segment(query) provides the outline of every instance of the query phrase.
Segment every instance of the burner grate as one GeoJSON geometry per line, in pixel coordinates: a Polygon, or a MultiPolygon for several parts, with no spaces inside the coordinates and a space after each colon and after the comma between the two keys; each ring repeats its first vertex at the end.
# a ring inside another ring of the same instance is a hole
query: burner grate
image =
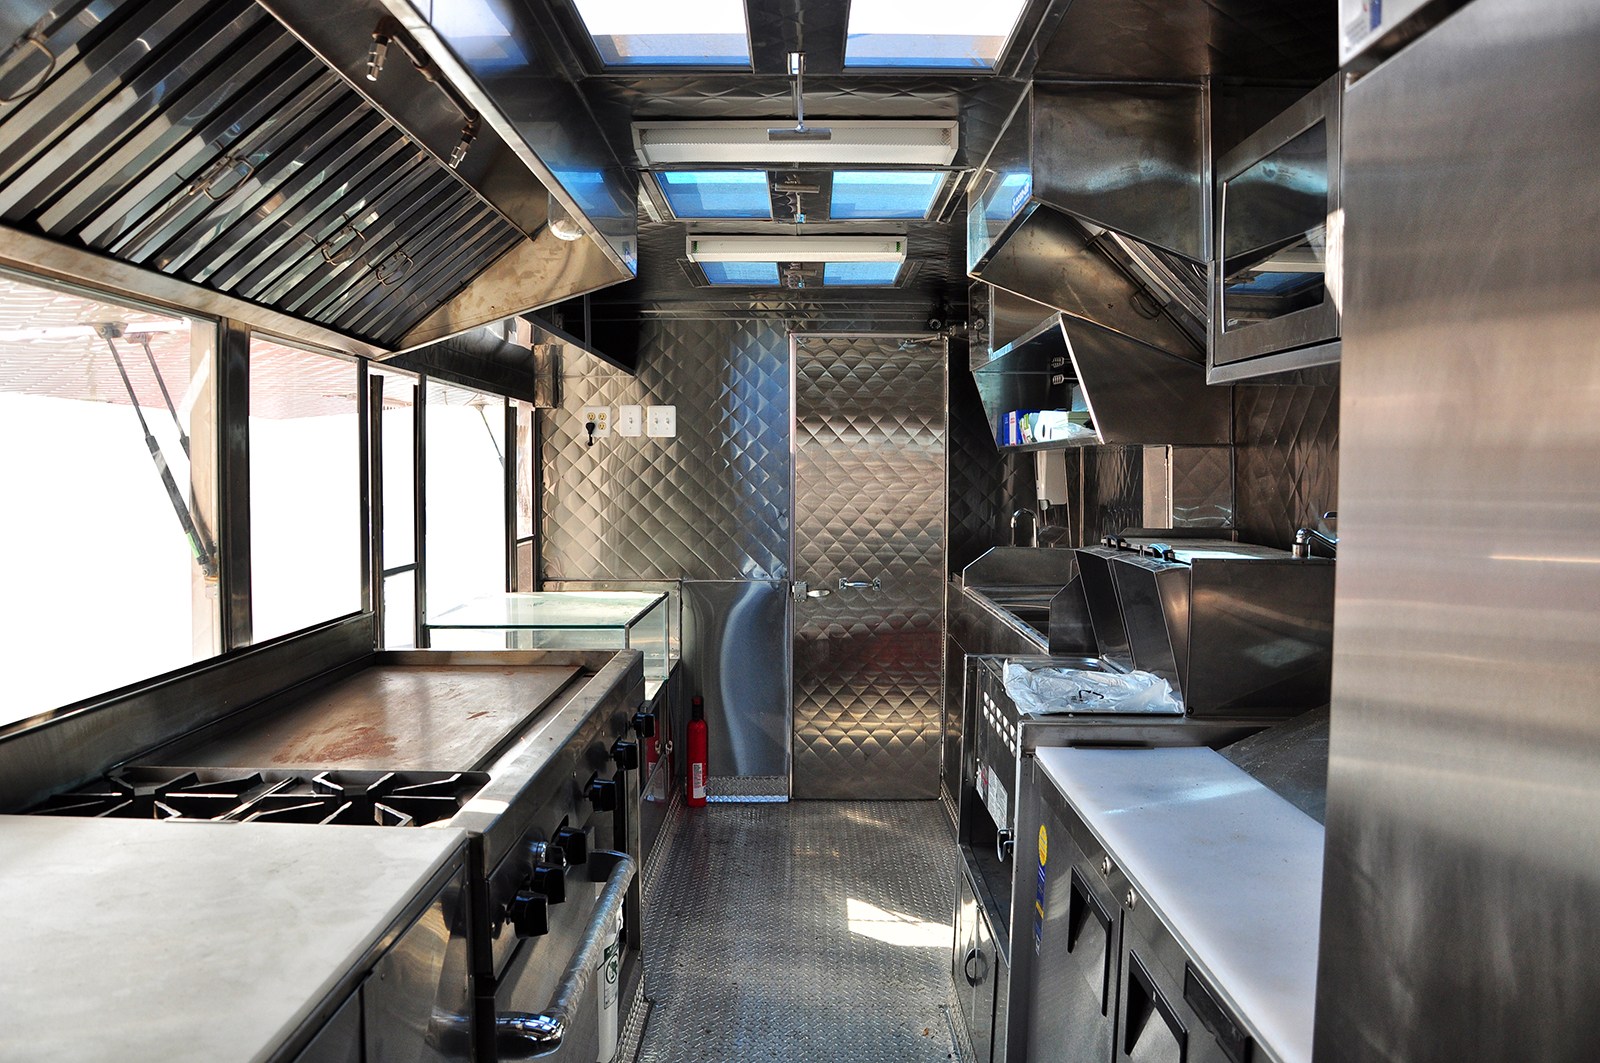
{"type": "Polygon", "coordinates": [[[52,797],[30,811],[38,815],[404,826],[422,825],[449,819],[489,778],[483,773],[328,771],[318,773],[254,772],[241,775],[176,768],[137,766],[120,770],[81,789],[52,797]]]}

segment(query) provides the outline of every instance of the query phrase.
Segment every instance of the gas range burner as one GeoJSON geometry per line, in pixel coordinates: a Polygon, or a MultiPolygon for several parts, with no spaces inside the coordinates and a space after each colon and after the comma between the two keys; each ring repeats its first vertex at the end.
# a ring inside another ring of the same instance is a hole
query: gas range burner
{"type": "Polygon", "coordinates": [[[461,773],[447,775],[387,772],[324,771],[307,781],[302,779],[288,780],[256,798],[237,818],[253,821],[409,826],[426,824],[451,817],[471,794],[480,788],[484,779],[461,773]]]}
{"type": "Polygon", "coordinates": [[[313,775],[281,771],[239,772],[141,766],[121,769],[82,789],[54,796],[32,810],[31,814],[170,820],[211,820],[413,826],[449,819],[489,779],[484,773],[325,771],[313,775]]]}

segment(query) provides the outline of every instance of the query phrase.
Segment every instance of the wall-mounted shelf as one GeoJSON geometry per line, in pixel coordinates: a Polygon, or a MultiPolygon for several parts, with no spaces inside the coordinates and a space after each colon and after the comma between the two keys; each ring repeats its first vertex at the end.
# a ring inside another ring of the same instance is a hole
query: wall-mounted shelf
{"type": "Polygon", "coordinates": [[[1099,444],[1225,444],[1231,440],[1231,394],[1227,387],[1207,387],[1204,367],[1195,361],[1171,355],[1125,335],[1059,312],[994,353],[994,357],[973,370],[981,399],[998,447],[1006,451],[1027,451],[1099,444]],[[1079,411],[1088,431],[1065,438],[1006,445],[1006,418],[1016,411],[1079,411]]]}

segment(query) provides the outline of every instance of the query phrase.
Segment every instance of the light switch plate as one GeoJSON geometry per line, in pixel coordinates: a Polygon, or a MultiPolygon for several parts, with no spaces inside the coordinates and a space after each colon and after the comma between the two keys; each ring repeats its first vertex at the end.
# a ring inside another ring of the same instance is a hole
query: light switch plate
{"type": "Polygon", "coordinates": [[[652,437],[676,437],[676,407],[672,405],[652,405],[647,408],[647,423],[648,435],[652,437]]]}
{"type": "Polygon", "coordinates": [[[586,438],[587,432],[586,424],[593,420],[596,426],[593,438],[608,438],[611,430],[611,423],[609,407],[593,406],[586,406],[581,409],[579,424],[580,439],[586,438]]]}
{"type": "Polygon", "coordinates": [[[625,437],[636,437],[641,435],[643,431],[643,407],[639,405],[620,405],[617,409],[615,428],[618,435],[625,437]]]}

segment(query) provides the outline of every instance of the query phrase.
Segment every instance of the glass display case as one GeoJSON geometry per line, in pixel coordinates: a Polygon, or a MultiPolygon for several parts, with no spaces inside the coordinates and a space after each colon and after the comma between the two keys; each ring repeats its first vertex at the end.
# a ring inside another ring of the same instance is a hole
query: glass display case
{"type": "Polygon", "coordinates": [[[665,593],[604,591],[549,591],[485,595],[428,615],[426,626],[432,648],[593,649],[635,649],[643,653],[646,680],[665,680],[671,666],[670,597],[665,593]]]}

